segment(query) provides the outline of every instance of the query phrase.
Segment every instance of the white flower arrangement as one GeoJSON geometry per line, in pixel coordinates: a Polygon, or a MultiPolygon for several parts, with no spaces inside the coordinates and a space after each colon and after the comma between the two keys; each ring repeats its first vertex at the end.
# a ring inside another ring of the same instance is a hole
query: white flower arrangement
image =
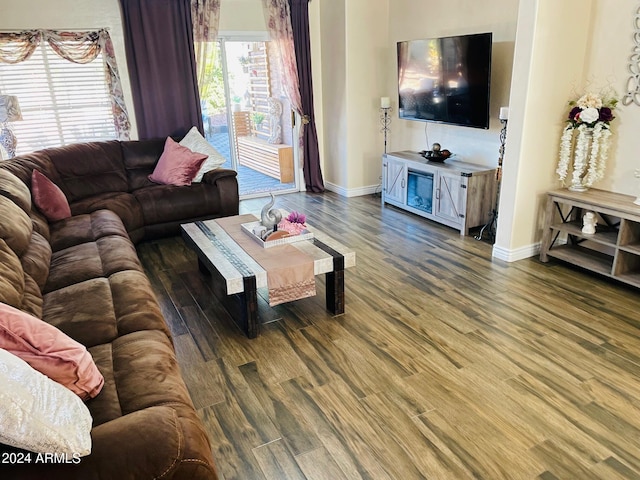
{"type": "Polygon", "coordinates": [[[571,182],[571,188],[578,189],[583,189],[592,185],[603,178],[607,162],[611,135],[610,122],[615,118],[612,113],[619,101],[612,95],[607,96],[590,93],[584,95],[577,100],[569,102],[571,108],[567,122],[562,134],[560,144],[559,162],[556,171],[560,180],[564,184],[567,177],[571,161],[572,147],[573,146],[573,160],[571,182]]]}

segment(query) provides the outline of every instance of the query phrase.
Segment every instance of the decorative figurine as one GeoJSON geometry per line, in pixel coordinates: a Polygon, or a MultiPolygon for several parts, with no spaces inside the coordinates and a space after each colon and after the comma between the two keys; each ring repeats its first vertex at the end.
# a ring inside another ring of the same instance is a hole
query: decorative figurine
{"type": "MultiPolygon", "coordinates": [[[[634,172],[634,175],[636,179],[640,179],[640,169],[636,169],[634,172]]],[[[633,203],[636,205],[640,205],[640,192],[633,203]]],[[[640,191],[640,186],[639,189],[640,191]]]]}
{"type": "Polygon", "coordinates": [[[262,208],[261,215],[261,224],[268,230],[274,230],[282,218],[281,212],[277,209],[272,209],[275,202],[275,196],[270,192],[271,201],[262,208]]]}
{"type": "Polygon", "coordinates": [[[583,217],[583,224],[582,233],[589,235],[596,233],[596,229],[597,221],[595,212],[587,211],[583,217]]]}

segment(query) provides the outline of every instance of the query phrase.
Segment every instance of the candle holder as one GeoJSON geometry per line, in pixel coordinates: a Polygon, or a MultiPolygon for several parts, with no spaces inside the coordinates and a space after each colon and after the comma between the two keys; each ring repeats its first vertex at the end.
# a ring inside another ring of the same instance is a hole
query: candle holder
{"type": "Polygon", "coordinates": [[[392,110],[391,107],[380,107],[380,120],[382,127],[380,131],[384,133],[384,153],[387,154],[387,136],[390,129],[391,118],[389,114],[392,110]]]}

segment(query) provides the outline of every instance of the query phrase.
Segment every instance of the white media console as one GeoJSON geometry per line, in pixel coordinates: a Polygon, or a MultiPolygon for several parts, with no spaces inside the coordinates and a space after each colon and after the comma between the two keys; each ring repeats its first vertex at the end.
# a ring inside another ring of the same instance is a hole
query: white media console
{"type": "Polygon", "coordinates": [[[497,169],[479,165],[447,159],[443,162],[428,161],[418,153],[410,151],[401,151],[384,154],[382,160],[382,203],[393,205],[429,219],[460,230],[461,235],[468,235],[470,229],[484,225],[489,222],[495,203],[497,180],[496,175],[497,169]]]}

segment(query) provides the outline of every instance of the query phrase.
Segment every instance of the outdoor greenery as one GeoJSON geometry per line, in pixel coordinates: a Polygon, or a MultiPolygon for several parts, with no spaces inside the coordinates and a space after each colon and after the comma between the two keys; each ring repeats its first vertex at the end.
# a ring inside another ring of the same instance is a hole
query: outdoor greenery
{"type": "Polygon", "coordinates": [[[209,115],[224,112],[225,108],[225,103],[224,80],[223,76],[222,63],[220,58],[221,50],[217,41],[216,45],[208,50],[203,77],[199,79],[200,96],[201,100],[205,102],[209,115]]]}
{"type": "Polygon", "coordinates": [[[252,119],[256,128],[259,128],[260,126],[263,122],[265,118],[265,117],[264,113],[258,112],[253,112],[252,115],[252,119]]]}

